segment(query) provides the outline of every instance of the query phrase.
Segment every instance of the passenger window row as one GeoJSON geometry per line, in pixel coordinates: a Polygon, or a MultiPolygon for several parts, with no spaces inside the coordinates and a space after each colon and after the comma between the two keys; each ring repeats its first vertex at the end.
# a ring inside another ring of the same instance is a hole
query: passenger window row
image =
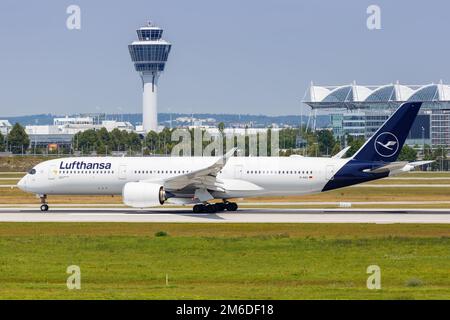
{"type": "Polygon", "coordinates": [[[191,171],[187,170],[136,170],[135,169],[134,174],[178,174],[186,174],[190,172],[192,172],[192,169],[191,171]]]}
{"type": "Polygon", "coordinates": [[[59,174],[114,174],[114,171],[112,170],[61,170],[60,169],[59,174]]]}
{"type": "Polygon", "coordinates": [[[246,173],[249,174],[311,174],[314,172],[307,170],[309,171],[291,170],[247,170],[246,173]]]}

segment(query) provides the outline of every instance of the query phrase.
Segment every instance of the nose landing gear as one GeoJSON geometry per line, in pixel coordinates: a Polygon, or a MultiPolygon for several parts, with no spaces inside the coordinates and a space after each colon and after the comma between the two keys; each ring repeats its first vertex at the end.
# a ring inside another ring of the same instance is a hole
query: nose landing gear
{"type": "Polygon", "coordinates": [[[44,212],[48,211],[49,207],[47,203],[47,195],[40,195],[41,204],[40,209],[43,213],[44,212]]]}

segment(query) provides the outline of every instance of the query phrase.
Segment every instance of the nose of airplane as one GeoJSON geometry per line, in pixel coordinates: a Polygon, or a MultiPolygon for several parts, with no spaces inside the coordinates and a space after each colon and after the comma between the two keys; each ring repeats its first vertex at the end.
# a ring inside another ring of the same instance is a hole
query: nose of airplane
{"type": "Polygon", "coordinates": [[[24,176],[17,184],[18,188],[24,191],[26,191],[26,184],[27,176],[24,176]]]}

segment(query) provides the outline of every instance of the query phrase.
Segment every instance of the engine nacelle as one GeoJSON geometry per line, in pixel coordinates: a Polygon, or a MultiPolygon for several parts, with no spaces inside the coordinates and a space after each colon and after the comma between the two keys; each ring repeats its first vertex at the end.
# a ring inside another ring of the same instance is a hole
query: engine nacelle
{"type": "Polygon", "coordinates": [[[129,182],[124,185],[122,192],[123,199],[123,203],[128,206],[139,208],[148,207],[152,207],[162,205],[166,199],[166,195],[164,189],[164,187],[159,184],[142,182],[129,182]]]}

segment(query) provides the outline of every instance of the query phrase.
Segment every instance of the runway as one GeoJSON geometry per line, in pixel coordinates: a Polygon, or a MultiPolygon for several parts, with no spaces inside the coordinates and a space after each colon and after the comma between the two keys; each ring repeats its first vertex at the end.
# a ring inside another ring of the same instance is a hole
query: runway
{"type": "Polygon", "coordinates": [[[450,211],[446,209],[419,209],[415,210],[407,209],[298,209],[242,209],[233,213],[223,212],[215,214],[193,214],[190,209],[179,209],[167,208],[151,210],[139,210],[124,208],[60,208],[51,208],[47,213],[42,213],[39,209],[19,208],[0,208],[0,222],[118,222],[141,223],[145,222],[156,223],[369,223],[382,224],[405,223],[432,224],[450,224],[450,211]]]}

